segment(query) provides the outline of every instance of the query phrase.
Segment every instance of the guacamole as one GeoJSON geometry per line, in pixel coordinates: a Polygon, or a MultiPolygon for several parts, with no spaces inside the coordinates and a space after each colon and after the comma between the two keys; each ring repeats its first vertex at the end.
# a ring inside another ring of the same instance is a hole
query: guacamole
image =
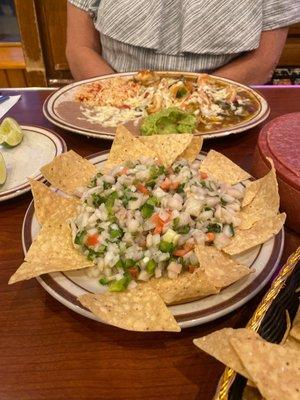
{"type": "Polygon", "coordinates": [[[183,111],[178,108],[174,107],[170,107],[162,110],[162,111],[155,113],[144,118],[140,128],[141,134],[146,136],[151,135],[158,134],[187,133],[191,133],[195,130],[196,124],[196,116],[191,113],[183,111]]]}

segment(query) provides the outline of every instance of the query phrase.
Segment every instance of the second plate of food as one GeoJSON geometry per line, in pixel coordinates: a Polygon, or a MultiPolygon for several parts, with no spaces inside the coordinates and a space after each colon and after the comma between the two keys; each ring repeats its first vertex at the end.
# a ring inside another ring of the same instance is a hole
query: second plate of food
{"type": "Polygon", "coordinates": [[[243,132],[259,124],[267,118],[270,110],[267,102],[259,93],[244,85],[230,80],[205,74],[171,71],[139,71],[141,72],[124,73],[102,76],[73,83],[62,88],[50,95],[44,104],[43,111],[47,119],[56,125],[69,131],[83,135],[113,140],[116,126],[120,124],[128,125],[136,135],[147,135],[159,133],[193,133],[208,138],[224,136],[235,133],[243,132]]]}
{"type": "Polygon", "coordinates": [[[19,196],[26,192],[30,191],[30,183],[28,179],[42,180],[43,178],[39,170],[42,165],[53,160],[57,156],[68,150],[66,144],[62,138],[56,133],[47,129],[35,126],[22,125],[23,139],[17,146],[13,147],[0,145],[0,156],[2,156],[5,170],[5,181],[0,187],[0,202],[6,200],[19,196]]]}

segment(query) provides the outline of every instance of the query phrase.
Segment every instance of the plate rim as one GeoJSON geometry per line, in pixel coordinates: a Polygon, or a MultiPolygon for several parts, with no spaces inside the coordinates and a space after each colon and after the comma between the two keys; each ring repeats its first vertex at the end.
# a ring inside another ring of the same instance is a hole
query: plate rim
{"type": "MultiPolygon", "coordinates": [[[[217,305],[212,306],[205,309],[177,315],[175,317],[181,328],[185,328],[200,325],[217,319],[228,314],[233,311],[239,308],[254,297],[269,281],[276,272],[281,259],[285,241],[284,226],[274,238],[273,245],[268,260],[264,268],[257,277],[244,288],[230,298],[217,305]]],[[[100,322],[100,319],[95,316],[78,302],[75,296],[66,290],[63,286],[59,285],[49,273],[36,277],[36,278],[43,288],[53,297],[68,308],[84,316],[100,322]],[[56,286],[60,290],[54,290],[56,286]]],[[[29,247],[32,242],[31,231],[32,222],[34,214],[34,203],[32,199],[29,205],[24,216],[22,227],[22,247],[25,255],[29,247]],[[27,232],[29,232],[29,238],[27,232]]],[[[95,159],[100,156],[108,154],[109,150],[105,150],[89,155],[86,159],[95,159]]],[[[252,264],[254,264],[261,251],[263,244],[262,244],[252,264]]],[[[204,151],[199,154],[206,154],[204,151]]]]}
{"type": "MultiPolygon", "coordinates": [[[[72,133],[95,138],[113,140],[115,135],[111,133],[99,132],[92,131],[87,128],[79,128],[72,124],[65,123],[61,118],[55,116],[54,103],[62,94],[77,86],[99,80],[103,80],[118,76],[132,76],[139,71],[134,71],[132,72],[125,72],[113,74],[107,74],[74,82],[63,87],[48,95],[43,104],[43,115],[53,124],[72,133]]],[[[234,127],[227,129],[225,128],[215,133],[207,134],[195,134],[195,136],[200,136],[204,139],[211,139],[239,133],[246,131],[261,123],[268,118],[270,111],[270,107],[265,97],[260,93],[251,87],[235,81],[225,78],[212,76],[218,80],[241,87],[252,94],[260,104],[260,111],[251,120],[243,122],[234,127]]],[[[158,73],[164,75],[174,75],[183,74],[189,76],[197,76],[202,73],[183,71],[155,71],[158,73]]]]}
{"type": "MultiPolygon", "coordinates": [[[[25,125],[21,125],[22,130],[32,131],[43,135],[50,139],[53,143],[55,148],[55,157],[67,151],[67,145],[65,141],[59,134],[52,130],[38,125],[25,125]]],[[[4,191],[0,193],[0,202],[8,200],[22,195],[30,190],[30,185],[29,180],[25,182],[20,184],[14,187],[4,191]]],[[[33,180],[40,181],[44,181],[45,179],[40,172],[33,180]]]]}

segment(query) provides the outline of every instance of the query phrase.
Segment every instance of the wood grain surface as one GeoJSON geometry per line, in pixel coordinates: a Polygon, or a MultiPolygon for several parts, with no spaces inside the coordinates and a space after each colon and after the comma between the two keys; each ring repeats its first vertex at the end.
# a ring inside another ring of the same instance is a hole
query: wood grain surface
{"type": "MultiPolygon", "coordinates": [[[[212,400],[223,366],[212,358],[198,350],[192,343],[192,339],[225,327],[239,327],[244,326],[262,297],[262,292],[240,309],[216,321],[197,327],[185,329],[180,334],[166,333],[137,333],[120,330],[85,318],[64,307],[44,291],[35,279],[8,286],[7,281],[23,260],[21,240],[21,231],[24,214],[32,198],[30,193],[0,204],[0,400],[93,400],[108,399],[133,400],[137,399],[212,400]]],[[[84,156],[110,147],[111,142],[87,138],[58,129],[44,119],[42,112],[42,103],[50,92],[40,91],[23,91],[21,101],[8,113],[22,124],[33,124],[49,128],[61,134],[69,148],[84,156]]],[[[204,150],[212,148],[222,152],[250,172],[252,158],[260,126],[245,133],[223,138],[205,141],[204,150]]],[[[290,112],[299,111],[300,97],[300,88],[262,88],[261,92],[269,102],[272,110],[270,118],[290,112]]],[[[286,240],[281,265],[285,262],[289,254],[300,245],[300,237],[286,228],[286,240]]]]}

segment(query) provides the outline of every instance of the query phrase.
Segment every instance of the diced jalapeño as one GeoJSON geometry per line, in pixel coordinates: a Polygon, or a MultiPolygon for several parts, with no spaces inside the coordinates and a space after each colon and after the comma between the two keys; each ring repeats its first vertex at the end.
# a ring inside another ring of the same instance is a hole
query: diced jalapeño
{"type": "Polygon", "coordinates": [[[146,271],[147,271],[149,275],[153,275],[157,265],[155,261],[152,259],[147,263],[146,267],[146,271]]]}
{"type": "Polygon", "coordinates": [[[170,253],[174,250],[174,246],[175,247],[173,243],[170,243],[166,241],[161,241],[159,245],[159,250],[165,253],[170,253]]]}
{"type": "Polygon", "coordinates": [[[146,204],[153,205],[151,206],[155,206],[159,205],[160,202],[159,199],[153,196],[151,196],[146,202],[146,204]]]}
{"type": "Polygon", "coordinates": [[[114,204],[115,201],[118,197],[118,195],[116,191],[115,191],[111,193],[106,200],[105,203],[106,208],[109,214],[113,212],[112,211],[114,204]]]}
{"type": "Polygon", "coordinates": [[[115,268],[120,269],[124,269],[125,264],[123,260],[119,259],[115,265],[114,266],[115,268]]]}
{"type": "Polygon", "coordinates": [[[154,206],[150,204],[146,203],[141,207],[141,213],[143,217],[143,218],[147,219],[145,218],[150,218],[152,215],[154,211],[154,206]]]}
{"type": "Polygon", "coordinates": [[[124,234],[123,230],[116,224],[112,224],[109,228],[109,232],[111,239],[122,238],[124,234]]]}
{"type": "Polygon", "coordinates": [[[134,266],[135,266],[136,262],[135,260],[131,259],[127,259],[126,258],[124,267],[126,268],[130,268],[134,266]]]}
{"type": "Polygon", "coordinates": [[[117,281],[118,280],[111,281],[111,283],[109,283],[109,291],[114,292],[119,292],[124,291],[127,287],[131,280],[130,275],[128,274],[124,274],[123,278],[117,281]]]}

